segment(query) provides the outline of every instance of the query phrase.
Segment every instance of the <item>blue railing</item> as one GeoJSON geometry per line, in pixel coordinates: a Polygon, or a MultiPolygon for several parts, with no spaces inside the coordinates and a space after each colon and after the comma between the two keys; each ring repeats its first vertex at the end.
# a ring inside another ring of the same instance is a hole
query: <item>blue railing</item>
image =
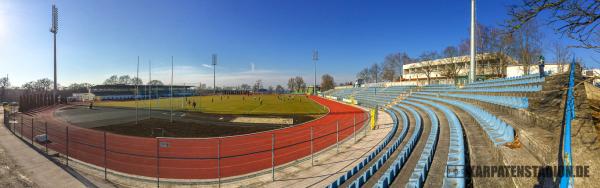
{"type": "Polygon", "coordinates": [[[574,90],[575,72],[575,63],[573,60],[570,65],[569,84],[566,100],[564,112],[564,128],[562,157],[563,163],[562,175],[560,179],[560,187],[562,188],[573,187],[573,169],[572,164],[571,141],[571,122],[575,117],[575,99],[573,94],[574,90]]]}

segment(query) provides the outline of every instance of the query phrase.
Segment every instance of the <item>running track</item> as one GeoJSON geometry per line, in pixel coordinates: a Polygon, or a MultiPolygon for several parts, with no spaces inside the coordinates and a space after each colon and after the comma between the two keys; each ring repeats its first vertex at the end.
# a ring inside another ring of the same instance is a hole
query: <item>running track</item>
{"type": "MultiPolygon", "coordinates": [[[[310,129],[313,128],[313,151],[317,152],[335,144],[339,134],[339,141],[353,135],[354,127],[354,116],[356,116],[356,130],[361,129],[368,117],[361,109],[319,97],[311,96],[311,99],[329,108],[330,113],[319,119],[292,127],[259,133],[227,137],[213,138],[147,138],[119,135],[71,126],[53,117],[52,113],[56,109],[48,109],[40,114],[41,118],[48,122],[47,134],[52,143],[48,145],[49,148],[75,159],[120,172],[141,176],[180,179],[213,179],[221,177],[233,177],[272,168],[272,146],[274,150],[274,165],[281,165],[311,155],[310,129]],[[339,120],[339,133],[336,124],[339,120]]],[[[22,129],[22,135],[27,138],[31,138],[32,121],[34,125],[33,135],[43,134],[46,130],[43,124],[26,116],[23,125],[17,125],[16,130],[22,129]]]]}

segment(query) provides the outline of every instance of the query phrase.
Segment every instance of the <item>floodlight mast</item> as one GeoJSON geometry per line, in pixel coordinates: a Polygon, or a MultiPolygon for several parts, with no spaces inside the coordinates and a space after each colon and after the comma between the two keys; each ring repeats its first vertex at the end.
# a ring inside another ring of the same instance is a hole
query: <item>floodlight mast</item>
{"type": "Polygon", "coordinates": [[[313,52],[313,57],[312,57],[314,64],[314,80],[313,91],[313,95],[316,95],[317,94],[316,89],[317,85],[317,81],[316,66],[317,62],[319,59],[318,53],[317,49],[314,49],[313,52]]]}
{"type": "Polygon", "coordinates": [[[470,41],[470,65],[469,78],[469,82],[472,83],[475,81],[476,73],[476,58],[475,39],[475,0],[471,0],[471,16],[470,41]]]}
{"type": "Polygon", "coordinates": [[[53,33],[53,37],[54,57],[54,66],[53,95],[53,103],[54,105],[56,100],[57,86],[57,59],[56,50],[57,52],[56,45],[56,36],[58,29],[58,10],[54,4],[52,6],[52,25],[50,29],[50,32],[53,33]]]}
{"type": "Polygon", "coordinates": [[[135,96],[136,110],[136,126],[138,123],[138,107],[139,109],[138,104],[139,88],[139,83],[138,83],[140,79],[139,78],[139,57],[138,55],[137,60],[136,78],[135,80],[134,78],[135,82],[135,87],[136,89],[135,96]]]}
{"type": "Polygon", "coordinates": [[[213,94],[216,94],[216,72],[217,58],[217,54],[212,54],[212,58],[213,72],[213,94]]]}
{"type": "Polygon", "coordinates": [[[171,76],[170,91],[170,106],[171,110],[170,117],[170,123],[173,123],[173,73],[174,71],[173,66],[174,68],[173,63],[174,65],[173,60],[173,55],[171,58],[172,61],[171,62],[172,67],[171,65],[171,69],[172,68],[171,72],[171,76]]]}

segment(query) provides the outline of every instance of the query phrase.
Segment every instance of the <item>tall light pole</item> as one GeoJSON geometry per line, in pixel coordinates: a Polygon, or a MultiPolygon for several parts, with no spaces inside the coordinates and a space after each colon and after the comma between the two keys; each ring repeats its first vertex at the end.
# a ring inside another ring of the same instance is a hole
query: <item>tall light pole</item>
{"type": "Polygon", "coordinates": [[[213,72],[213,92],[214,90],[213,94],[216,94],[216,72],[217,58],[217,54],[212,54],[212,58],[213,72]]]}
{"type": "Polygon", "coordinates": [[[172,124],[173,120],[173,101],[172,103],[173,97],[173,71],[174,73],[173,66],[173,56],[171,57],[172,61],[171,63],[172,67],[171,75],[170,92],[170,108],[171,106],[170,121],[172,124]]]}
{"type": "Polygon", "coordinates": [[[476,61],[475,36],[475,0],[471,0],[471,21],[470,36],[471,40],[470,41],[470,65],[469,78],[469,82],[472,83],[475,81],[476,73],[476,61]]]}
{"type": "Polygon", "coordinates": [[[57,82],[57,64],[56,45],[56,36],[58,29],[58,10],[54,4],[52,6],[52,25],[50,29],[50,32],[53,33],[54,56],[54,74],[53,97],[53,105],[55,100],[56,102],[57,82]]]}
{"type": "Polygon", "coordinates": [[[317,49],[314,49],[313,51],[313,55],[312,59],[314,63],[314,80],[313,91],[313,95],[316,95],[317,79],[316,68],[316,64],[319,58],[318,56],[318,52],[317,49]]]}
{"type": "Polygon", "coordinates": [[[139,86],[139,82],[138,84],[139,78],[139,55],[137,59],[138,60],[137,63],[136,76],[135,83],[135,87],[136,91],[135,92],[135,96],[136,110],[136,124],[138,124],[138,104],[139,86]]]}
{"type": "Polygon", "coordinates": [[[149,118],[151,118],[152,109],[151,104],[152,103],[151,100],[152,91],[151,80],[152,82],[151,75],[151,61],[149,61],[149,80],[147,84],[148,90],[148,97],[149,101],[148,99],[149,109],[149,118]]]}

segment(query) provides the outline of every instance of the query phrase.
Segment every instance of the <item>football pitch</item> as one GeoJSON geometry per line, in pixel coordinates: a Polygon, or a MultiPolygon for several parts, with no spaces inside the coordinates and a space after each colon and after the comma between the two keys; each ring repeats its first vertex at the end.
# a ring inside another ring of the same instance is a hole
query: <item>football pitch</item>
{"type": "Polygon", "coordinates": [[[305,115],[322,114],[327,113],[327,109],[323,106],[315,102],[304,95],[291,95],[287,94],[275,95],[223,95],[203,96],[183,97],[165,98],[148,100],[128,101],[112,101],[98,102],[94,104],[95,106],[135,108],[136,106],[141,109],[146,109],[150,108],[158,110],[170,110],[172,104],[173,110],[178,111],[198,112],[220,114],[237,114],[270,115],[305,115]]]}

